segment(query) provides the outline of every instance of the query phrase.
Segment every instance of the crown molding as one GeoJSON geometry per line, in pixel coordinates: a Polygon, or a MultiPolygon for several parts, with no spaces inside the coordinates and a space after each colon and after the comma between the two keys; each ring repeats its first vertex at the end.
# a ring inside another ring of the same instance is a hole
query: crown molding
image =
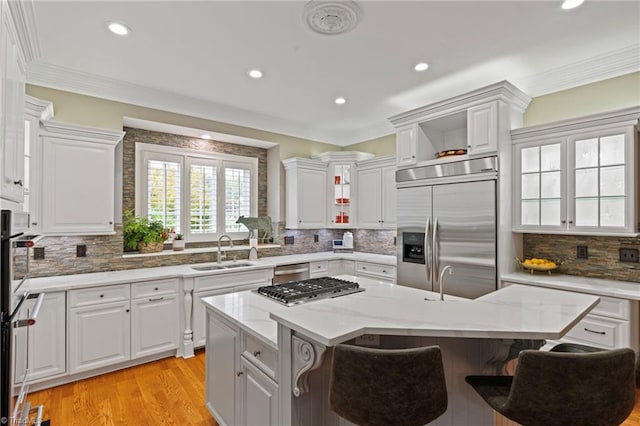
{"type": "Polygon", "coordinates": [[[38,119],[43,120],[50,120],[54,117],[53,103],[49,101],[37,99],[37,98],[27,95],[25,95],[25,114],[38,119]]]}
{"type": "Polygon", "coordinates": [[[43,130],[40,134],[44,136],[58,137],[63,136],[69,136],[89,141],[112,145],[116,145],[123,139],[125,132],[73,124],[65,123],[53,120],[42,120],[41,125],[43,130]]]}
{"type": "Polygon", "coordinates": [[[38,61],[27,64],[27,83],[104,99],[131,104],[238,126],[332,144],[341,139],[342,135],[311,128],[287,120],[234,107],[174,93],[92,74],[38,61]]]}
{"type": "Polygon", "coordinates": [[[640,43],[628,47],[609,52],[567,65],[533,75],[521,80],[521,86],[532,96],[539,96],[607,79],[616,77],[634,72],[640,71],[640,43]]]}
{"type": "Polygon", "coordinates": [[[27,63],[33,61],[41,56],[41,51],[37,29],[35,15],[34,5],[32,0],[23,0],[21,1],[9,1],[7,2],[16,31],[25,59],[27,63]]]}

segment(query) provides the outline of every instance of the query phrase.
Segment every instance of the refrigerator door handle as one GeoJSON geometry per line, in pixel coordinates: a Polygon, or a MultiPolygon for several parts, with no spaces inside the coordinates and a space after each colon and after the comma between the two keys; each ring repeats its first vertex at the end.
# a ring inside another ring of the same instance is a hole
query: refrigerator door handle
{"type": "Polygon", "coordinates": [[[428,284],[432,284],[432,267],[431,244],[431,240],[430,236],[431,228],[431,217],[427,217],[427,220],[425,228],[424,247],[424,251],[426,270],[426,276],[428,284]]]}
{"type": "Polygon", "coordinates": [[[438,236],[438,217],[435,215],[434,220],[432,235],[433,266],[432,267],[433,273],[432,277],[433,283],[432,291],[436,291],[436,283],[439,287],[438,275],[439,267],[439,259],[438,236]]]}

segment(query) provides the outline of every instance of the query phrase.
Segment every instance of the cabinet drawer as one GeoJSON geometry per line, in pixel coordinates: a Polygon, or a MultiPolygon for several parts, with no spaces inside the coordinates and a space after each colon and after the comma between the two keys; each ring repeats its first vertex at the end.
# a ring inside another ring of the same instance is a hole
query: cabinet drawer
{"type": "Polygon", "coordinates": [[[130,299],[130,284],[122,284],[120,285],[107,286],[73,290],[69,291],[69,303],[71,308],[110,302],[122,301],[130,299]]]}
{"type": "Polygon", "coordinates": [[[618,299],[600,296],[600,303],[589,313],[603,316],[616,318],[630,321],[631,301],[622,299],[618,299]]]}
{"type": "Polygon", "coordinates": [[[365,262],[356,262],[356,275],[360,275],[376,277],[382,278],[382,279],[395,281],[396,272],[396,268],[394,266],[390,266],[371,263],[365,262]]]}
{"type": "Polygon", "coordinates": [[[131,293],[133,299],[151,297],[161,295],[175,294],[178,289],[178,279],[173,279],[157,280],[153,281],[134,283],[132,284],[131,293]]]}
{"type": "Polygon", "coordinates": [[[272,273],[272,269],[265,269],[261,270],[227,273],[219,273],[211,276],[197,277],[194,280],[194,292],[231,287],[241,287],[252,284],[268,285],[271,283],[272,273]]]}
{"type": "Polygon", "coordinates": [[[317,261],[315,262],[310,262],[310,276],[311,278],[327,276],[328,272],[328,261],[317,261]]]}
{"type": "Polygon", "coordinates": [[[244,332],[243,347],[242,353],[247,359],[257,366],[275,381],[275,372],[277,361],[277,351],[256,339],[252,336],[244,332]]]}
{"type": "Polygon", "coordinates": [[[572,340],[591,345],[607,349],[611,349],[629,346],[629,322],[595,316],[590,314],[582,320],[572,329],[565,336],[566,340],[572,340]]]}

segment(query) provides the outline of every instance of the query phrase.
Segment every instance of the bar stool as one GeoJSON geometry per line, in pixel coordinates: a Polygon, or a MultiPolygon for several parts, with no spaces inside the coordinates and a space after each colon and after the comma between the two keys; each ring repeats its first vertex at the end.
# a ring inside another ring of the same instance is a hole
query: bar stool
{"type": "Polygon", "coordinates": [[[377,349],[341,344],[334,348],[333,359],[331,368],[329,398],[331,409],[345,419],[362,426],[423,425],[432,421],[441,416],[447,410],[447,392],[440,348],[436,346],[406,349],[377,349]]]}
{"type": "MultiPolygon", "coordinates": [[[[562,343],[553,347],[550,351],[555,352],[583,353],[604,351],[605,349],[580,344],[572,343],[562,343]]],[[[635,377],[636,383],[636,387],[640,387],[640,351],[635,358],[637,358],[636,365],[635,377]]]]}
{"type": "Polygon", "coordinates": [[[483,399],[495,410],[511,420],[527,426],[577,425],[588,426],[620,425],[632,411],[635,403],[635,353],[628,348],[605,351],[576,353],[568,353],[527,350],[520,352],[515,376],[469,376],[465,379],[483,399]]]}

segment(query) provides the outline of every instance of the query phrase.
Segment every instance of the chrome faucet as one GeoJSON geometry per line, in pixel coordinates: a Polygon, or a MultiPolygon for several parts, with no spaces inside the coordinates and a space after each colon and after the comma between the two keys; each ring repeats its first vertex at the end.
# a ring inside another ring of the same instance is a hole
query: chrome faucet
{"type": "Polygon", "coordinates": [[[448,270],[448,275],[453,275],[454,273],[453,267],[450,265],[445,265],[442,269],[439,276],[440,292],[440,300],[443,301],[444,299],[444,275],[448,270]]]}
{"type": "Polygon", "coordinates": [[[218,264],[221,264],[222,257],[221,254],[221,243],[222,239],[226,237],[229,240],[230,246],[231,249],[233,246],[233,242],[231,238],[226,234],[224,234],[219,237],[218,242],[217,261],[218,264]]]}

